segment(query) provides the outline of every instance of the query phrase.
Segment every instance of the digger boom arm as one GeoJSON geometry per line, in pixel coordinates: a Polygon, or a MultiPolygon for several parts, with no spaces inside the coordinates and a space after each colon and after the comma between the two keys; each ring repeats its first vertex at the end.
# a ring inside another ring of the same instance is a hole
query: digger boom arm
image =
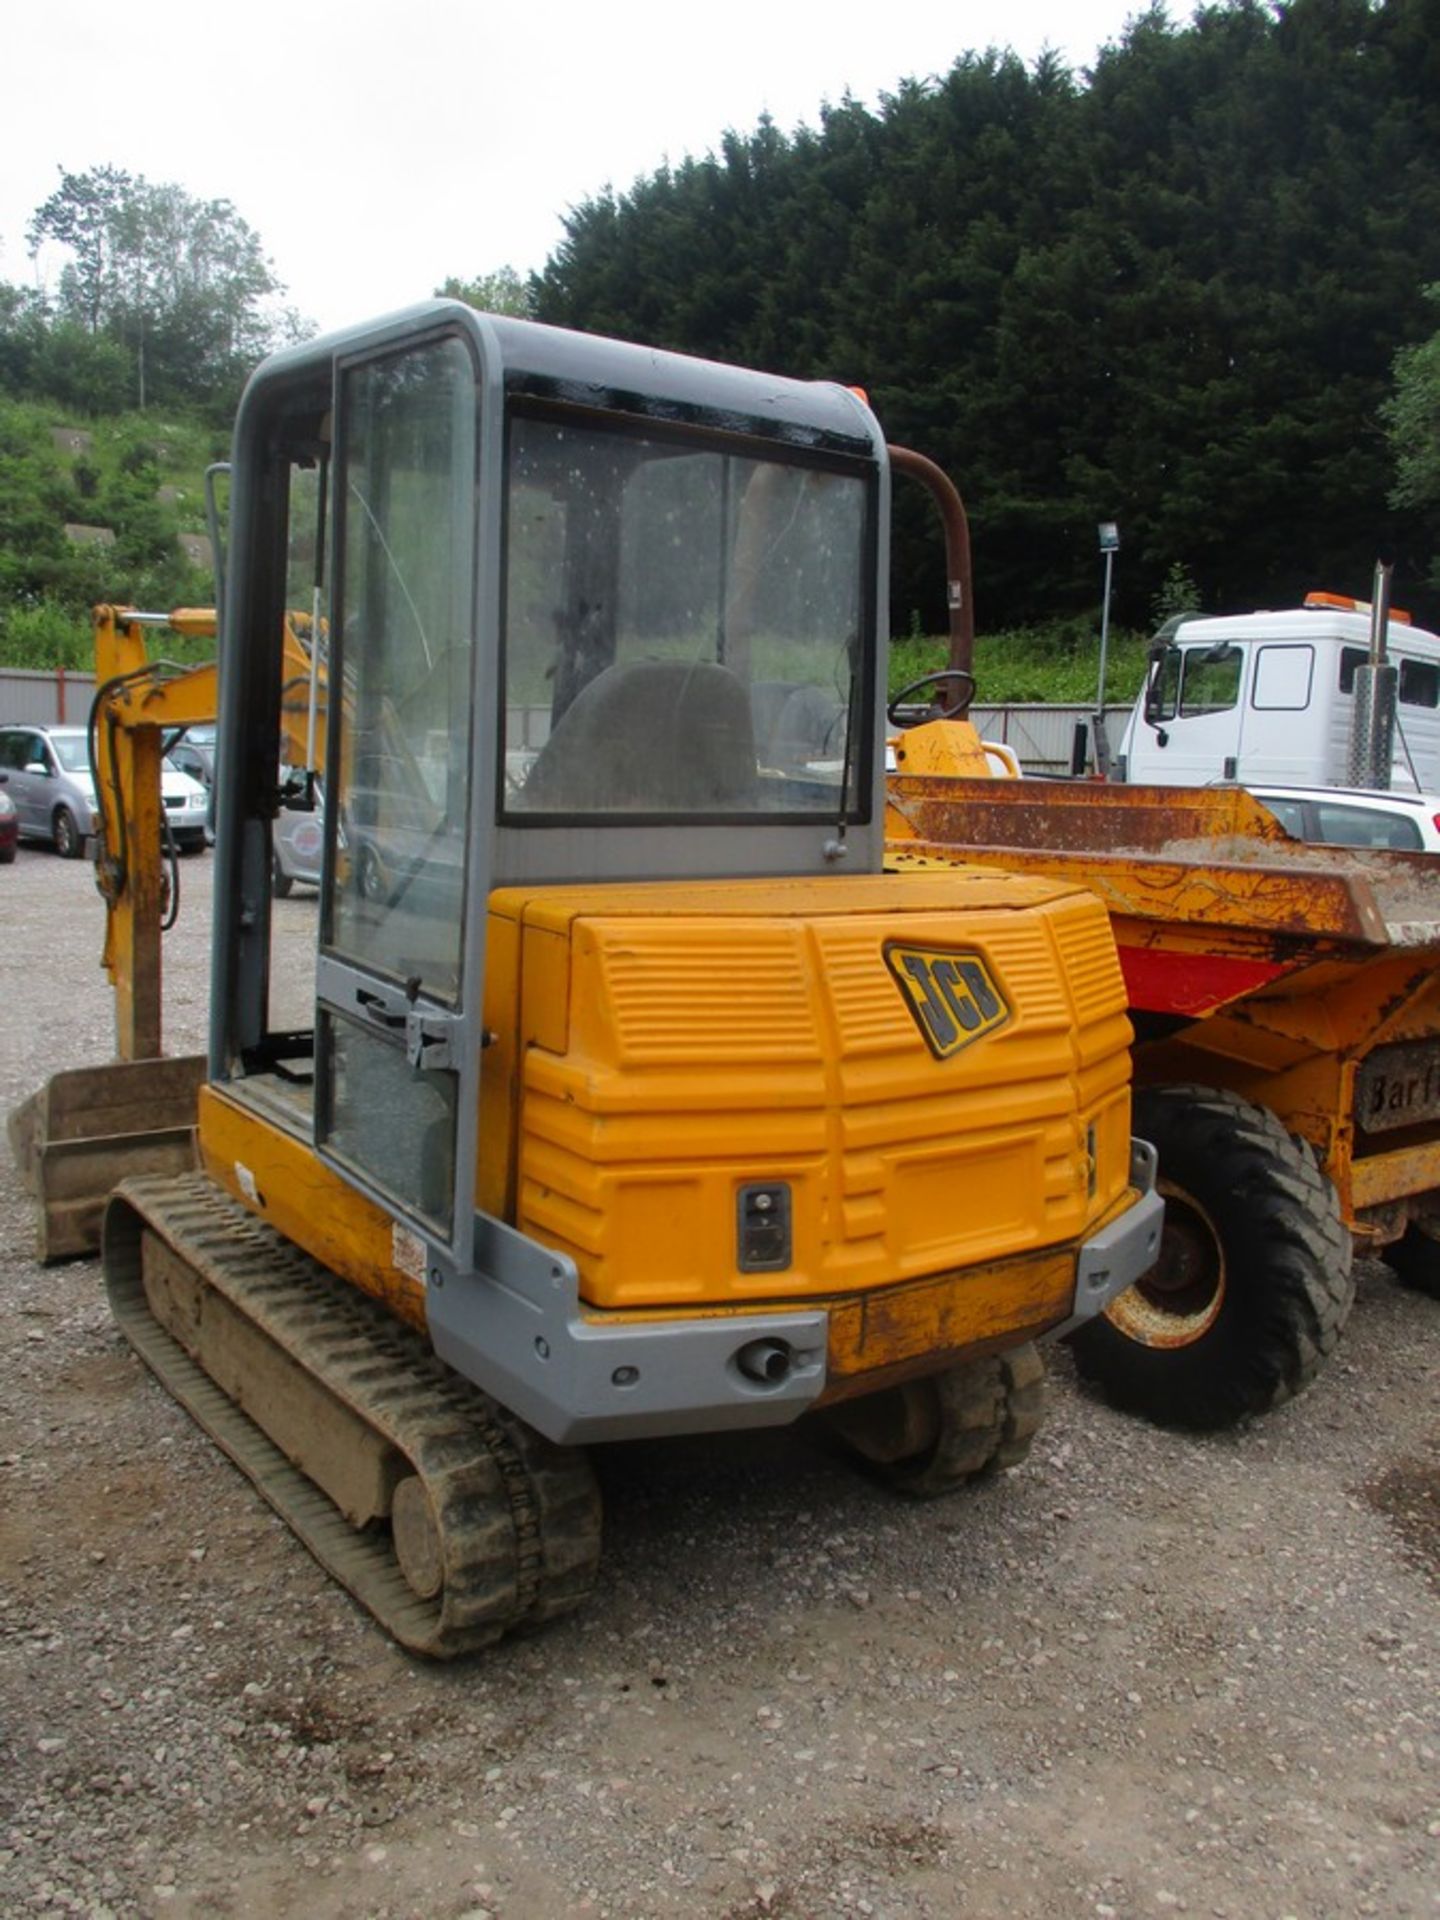
{"type": "MultiPolygon", "coordinates": [[[[218,636],[214,609],[183,608],[161,615],[104,605],[94,609],[96,693],[91,715],[91,743],[101,824],[96,881],[108,907],[103,962],[115,994],[117,1057],[126,1061],[160,1058],[162,1051],[162,983],[161,938],[166,899],[161,792],[161,736],[187,726],[216,720],[218,708],[218,669],[214,661],[185,670],[150,658],[145,632],[158,628],[195,639],[218,636]]],[[[296,764],[306,764],[313,740],[316,758],[323,764],[325,674],[312,670],[310,652],[287,617],[284,636],[281,726],[296,764]],[[310,726],[311,698],[318,700],[321,725],[310,726]]]]}

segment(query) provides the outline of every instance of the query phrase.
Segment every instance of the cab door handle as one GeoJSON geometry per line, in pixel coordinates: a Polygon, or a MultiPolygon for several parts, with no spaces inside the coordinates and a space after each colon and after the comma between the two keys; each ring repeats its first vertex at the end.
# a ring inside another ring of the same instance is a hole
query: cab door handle
{"type": "Polygon", "coordinates": [[[389,1029],[396,1030],[406,1027],[408,1009],[394,1010],[382,995],[361,989],[356,992],[357,1003],[371,1020],[389,1029]]]}

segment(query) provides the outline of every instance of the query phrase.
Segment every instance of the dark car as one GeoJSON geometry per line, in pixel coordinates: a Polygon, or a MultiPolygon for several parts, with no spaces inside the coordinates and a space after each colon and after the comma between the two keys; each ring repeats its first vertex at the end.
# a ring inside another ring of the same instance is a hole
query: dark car
{"type": "Polygon", "coordinates": [[[167,756],[169,762],[208,789],[213,788],[217,730],[212,724],[197,724],[187,728],[169,749],[167,756]]]}
{"type": "Polygon", "coordinates": [[[0,864],[9,864],[15,860],[18,841],[18,816],[15,806],[6,793],[0,790],[0,864]]]}
{"type": "Polygon", "coordinates": [[[412,911],[450,912],[464,889],[457,837],[427,793],[352,787],[343,813],[350,874],[361,898],[381,906],[405,905],[412,911]]]}

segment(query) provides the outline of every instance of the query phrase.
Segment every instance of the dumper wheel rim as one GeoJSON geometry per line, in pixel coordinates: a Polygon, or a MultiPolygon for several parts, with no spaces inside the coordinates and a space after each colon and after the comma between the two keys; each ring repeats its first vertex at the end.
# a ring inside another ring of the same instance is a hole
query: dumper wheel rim
{"type": "Polygon", "coordinates": [[[83,854],[84,841],[75,817],[67,806],[63,805],[56,808],[52,824],[53,843],[55,852],[63,859],[77,859],[83,854]]]}
{"type": "Polygon", "coordinates": [[[1401,1283],[1407,1288],[1440,1300],[1440,1237],[1428,1231],[1420,1224],[1412,1222],[1400,1239],[1384,1249],[1383,1257],[1401,1283]]]}
{"type": "Polygon", "coordinates": [[[1045,1368],[1036,1346],[1029,1342],[1012,1350],[961,1363],[935,1374],[847,1402],[825,1411],[829,1430],[879,1478],[896,1491],[918,1500],[943,1496],[978,1478],[1015,1466],[1025,1459],[1045,1413],[1045,1368]]]}
{"type": "Polygon", "coordinates": [[[1156,1187],[1167,1203],[1160,1255],[1152,1269],[1110,1304],[1107,1318],[1119,1331],[1142,1346],[1170,1349],[1189,1345],[1204,1337],[1222,1313],[1228,1284],[1228,1265],[1222,1236],[1209,1210],[1182,1188],[1160,1176],[1156,1187]]]}
{"type": "Polygon", "coordinates": [[[1190,1085],[1143,1089],[1135,1096],[1134,1131],[1156,1147],[1167,1212],[1160,1279],[1148,1276],[1070,1338],[1077,1367],[1114,1405],[1167,1426],[1216,1431],[1281,1404],[1308,1386],[1338,1341],[1354,1297],[1351,1249],[1335,1190],[1308,1144],[1291,1135],[1276,1115],[1225,1090],[1190,1085]],[[1189,1266],[1199,1263],[1207,1236],[1214,1245],[1214,1274],[1208,1303],[1189,1266]]]}

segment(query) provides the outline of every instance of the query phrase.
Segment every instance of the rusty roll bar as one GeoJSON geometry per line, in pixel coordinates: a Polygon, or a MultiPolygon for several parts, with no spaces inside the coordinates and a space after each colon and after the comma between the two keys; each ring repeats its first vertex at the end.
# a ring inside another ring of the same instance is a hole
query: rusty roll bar
{"type": "MultiPolygon", "coordinates": [[[[973,675],[974,619],[970,538],[966,511],[958,490],[943,469],[925,456],[905,447],[889,445],[887,450],[893,469],[913,476],[928,488],[942,516],[946,548],[947,602],[949,617],[949,667],[973,675]]],[[[949,710],[954,715],[964,714],[969,704],[968,697],[949,710]]]]}

